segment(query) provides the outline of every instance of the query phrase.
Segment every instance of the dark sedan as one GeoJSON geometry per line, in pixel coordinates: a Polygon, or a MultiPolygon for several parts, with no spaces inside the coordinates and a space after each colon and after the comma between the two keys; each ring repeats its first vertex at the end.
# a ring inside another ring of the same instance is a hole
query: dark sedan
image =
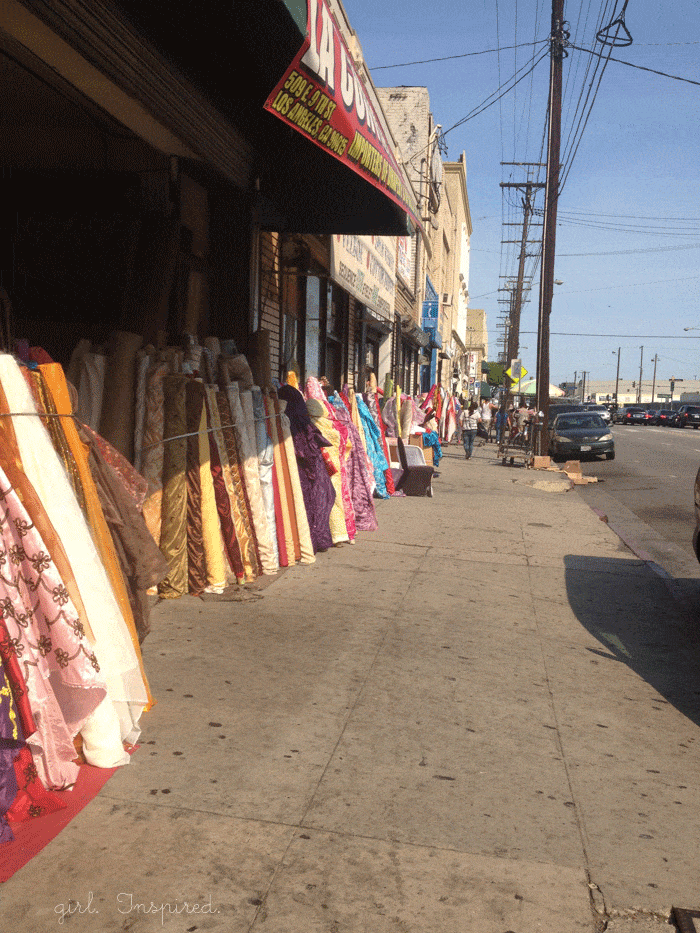
{"type": "Polygon", "coordinates": [[[621,424],[648,424],[651,419],[649,412],[642,408],[628,407],[624,409],[623,416],[621,420],[621,424]]]}
{"type": "Polygon", "coordinates": [[[668,410],[661,409],[653,412],[652,424],[660,426],[670,426],[672,427],[677,425],[678,415],[676,411],[670,409],[668,410]]]}
{"type": "Polygon", "coordinates": [[[684,405],[679,409],[678,416],[678,426],[683,428],[689,425],[696,429],[700,426],[700,406],[692,405],[684,405]]]}
{"type": "Polygon", "coordinates": [[[612,461],[615,457],[614,439],[609,427],[597,413],[591,412],[561,414],[552,423],[549,446],[550,455],[553,460],[579,458],[583,455],[603,456],[612,461]]]}

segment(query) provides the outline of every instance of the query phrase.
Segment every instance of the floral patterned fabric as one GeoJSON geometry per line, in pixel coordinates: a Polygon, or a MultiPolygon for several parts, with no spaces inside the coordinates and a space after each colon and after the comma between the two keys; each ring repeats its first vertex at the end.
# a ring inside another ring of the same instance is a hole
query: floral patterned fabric
{"type": "Polygon", "coordinates": [[[106,695],[106,688],[99,674],[99,662],[87,639],[81,622],[45,545],[4,473],[0,470],[0,611],[13,649],[20,663],[37,731],[27,739],[37,768],[44,785],[60,789],[73,784],[77,775],[73,740],[86,720],[106,695]]]}

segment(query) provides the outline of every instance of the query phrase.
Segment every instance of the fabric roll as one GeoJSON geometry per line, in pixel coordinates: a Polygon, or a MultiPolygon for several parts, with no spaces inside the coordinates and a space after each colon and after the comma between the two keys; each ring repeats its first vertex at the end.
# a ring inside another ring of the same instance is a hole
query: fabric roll
{"type": "Polygon", "coordinates": [[[133,460],[133,447],[135,408],[134,394],[136,367],[136,355],[143,342],[142,335],[119,331],[113,333],[110,338],[109,357],[105,375],[104,392],[99,432],[107,440],[129,460],[133,460]]]}
{"type": "Polygon", "coordinates": [[[12,641],[4,618],[0,618],[0,654],[15,703],[23,737],[27,738],[37,732],[37,725],[32,712],[26,681],[17,654],[17,650],[12,641]]]}
{"type": "Polygon", "coordinates": [[[388,498],[389,494],[386,483],[386,472],[389,466],[383,450],[380,429],[372,417],[370,410],[361,396],[356,396],[356,403],[366,444],[367,454],[372,467],[375,482],[374,495],[380,498],[388,498]]]}
{"type": "Polygon", "coordinates": [[[15,838],[6,816],[18,793],[19,785],[14,767],[14,759],[23,745],[23,738],[20,731],[15,703],[6,673],[3,661],[0,657],[0,843],[10,842],[15,838]]]}
{"type": "Polygon", "coordinates": [[[346,526],[349,539],[352,542],[356,536],[356,528],[353,504],[350,492],[347,461],[350,450],[349,433],[347,426],[340,422],[333,407],[328,401],[318,379],[311,377],[306,381],[307,395],[315,397],[325,406],[330,420],[338,436],[338,446],[340,470],[340,479],[342,504],[345,515],[346,526]]]}
{"type": "Polygon", "coordinates": [[[37,492],[22,468],[19,448],[11,419],[5,415],[10,411],[1,381],[0,382],[0,464],[13,488],[17,490],[23,504],[53,558],[60,576],[78,613],[83,628],[91,644],[94,644],[95,636],[91,629],[86,610],[65,549],[60,538],[49,517],[37,492]]]}
{"type": "Polygon", "coordinates": [[[374,422],[378,428],[380,433],[382,450],[387,463],[387,467],[384,473],[387,491],[390,497],[396,494],[395,484],[391,470],[389,453],[386,439],[385,424],[382,412],[380,408],[378,394],[369,394],[366,398],[367,406],[374,422]]]}
{"type": "Polygon", "coordinates": [[[332,546],[333,542],[330,531],[330,516],[336,498],[336,494],[321,451],[330,446],[330,442],[323,437],[311,419],[301,392],[291,385],[283,385],[278,391],[279,398],[286,404],[286,412],[297,462],[298,474],[312,544],[314,552],[325,550],[332,546]]]}
{"type": "Polygon", "coordinates": [[[410,434],[413,418],[412,403],[410,398],[407,398],[402,401],[399,418],[400,426],[400,436],[404,441],[408,441],[410,434]]]}
{"type": "Polygon", "coordinates": [[[206,588],[208,592],[222,592],[226,585],[226,573],[224,555],[224,547],[215,494],[210,445],[211,434],[209,430],[211,426],[206,403],[206,388],[204,388],[202,415],[198,440],[199,446],[200,479],[203,541],[207,574],[207,584],[206,588]]]}
{"type": "MultiPolygon", "coordinates": [[[[272,478],[277,536],[279,563],[280,567],[288,567],[290,563],[289,556],[287,552],[287,540],[284,531],[284,519],[282,505],[281,493],[279,483],[279,475],[277,470],[273,468],[272,478]]],[[[292,556],[292,564],[294,561],[292,556]]]]}
{"type": "Polygon", "coordinates": [[[0,590],[3,606],[3,623],[16,656],[21,658],[28,696],[36,729],[27,739],[42,781],[46,787],[59,789],[72,786],[77,778],[73,740],[89,717],[107,695],[106,685],[99,674],[100,667],[95,653],[86,638],[77,613],[44,543],[4,472],[0,469],[0,566],[0,590]]]}
{"type": "Polygon", "coordinates": [[[107,363],[107,357],[103,354],[89,352],[83,356],[78,375],[79,385],[75,386],[78,390],[78,402],[76,413],[81,420],[95,430],[99,427],[102,411],[107,363]]]}
{"type": "Polygon", "coordinates": [[[143,505],[144,518],[155,543],[159,546],[161,539],[161,515],[163,491],[163,479],[165,448],[163,441],[164,437],[164,417],[165,407],[163,381],[169,370],[167,362],[159,361],[152,363],[146,374],[144,426],[141,468],[148,487],[147,497],[143,505]]]}
{"type": "Polygon", "coordinates": [[[357,530],[376,531],[378,527],[372,493],[374,482],[370,474],[365,451],[360,440],[359,431],[352,421],[348,410],[337,392],[329,401],[333,406],[339,421],[344,425],[348,432],[348,447],[347,458],[348,482],[354,513],[355,523],[357,530]]]}
{"type": "Polygon", "coordinates": [[[67,420],[58,418],[56,404],[46,382],[45,375],[38,369],[33,371],[24,369],[23,374],[29,382],[35,404],[38,411],[45,413],[49,416],[41,419],[53,444],[55,450],[63,465],[72,488],[83,514],[88,518],[86,499],[77,463],[66,436],[67,420]]]}
{"type": "MultiPolygon", "coordinates": [[[[125,624],[130,634],[150,706],[153,702],[143,664],[140,648],[140,644],[122,571],[109,529],[106,523],[88,461],[89,449],[80,437],[73,418],[67,417],[60,420],[70,450],[75,460],[86,505],[86,513],[93,540],[97,548],[125,624]]],[[[62,368],[59,364],[40,365],[40,372],[52,394],[57,412],[66,415],[71,415],[71,402],[62,368]]]]}
{"type": "Polygon", "coordinates": [[[287,459],[289,478],[291,484],[293,504],[299,542],[299,554],[298,559],[303,563],[307,564],[315,562],[315,557],[307,513],[302,490],[295,449],[292,437],[290,420],[286,414],[287,402],[278,397],[277,404],[279,411],[279,422],[281,427],[283,448],[287,459]]]}
{"type": "MultiPolygon", "coordinates": [[[[12,417],[12,422],[23,469],[37,493],[53,527],[60,536],[94,637],[94,648],[108,692],[108,699],[117,714],[122,739],[133,743],[139,735],[138,720],[149,700],[132,641],[86,522],[69,485],[62,466],[42,425],[36,417],[12,417]]],[[[9,355],[0,354],[0,382],[4,390],[5,400],[12,412],[35,412],[27,387],[16,363],[9,355]]]]}
{"type": "Polygon", "coordinates": [[[254,386],[252,390],[253,415],[255,424],[256,444],[258,455],[258,468],[261,492],[271,540],[273,545],[275,560],[279,561],[273,487],[274,449],[268,429],[268,421],[265,409],[263,394],[259,387],[254,386]]]}
{"type": "Polygon", "coordinates": [[[326,405],[321,401],[315,398],[307,398],[306,403],[307,411],[313,423],[325,440],[329,441],[329,447],[325,448],[331,467],[330,477],[335,495],[329,518],[329,525],[332,542],[336,544],[350,541],[346,521],[341,484],[340,467],[340,436],[330,419],[326,405]]]}
{"type": "Polygon", "coordinates": [[[237,383],[232,383],[226,388],[233,400],[234,426],[241,448],[246,488],[250,501],[263,574],[275,574],[279,569],[264,506],[260,484],[252,395],[250,390],[240,391],[237,383]]]}
{"type": "Polygon", "coordinates": [[[357,427],[365,452],[367,454],[367,442],[365,438],[361,419],[358,406],[358,396],[354,389],[350,389],[348,393],[349,410],[353,424],[357,427]]]}
{"type": "Polygon", "coordinates": [[[278,543],[280,550],[280,563],[284,566],[293,566],[296,562],[296,553],[290,506],[290,490],[287,485],[283,460],[284,456],[281,443],[279,427],[277,420],[273,399],[268,393],[265,397],[265,405],[271,432],[274,450],[274,476],[276,493],[279,503],[279,513],[281,517],[281,523],[277,521],[277,529],[278,543]],[[282,552],[284,552],[286,562],[282,562],[282,552]]]}
{"type": "Polygon", "coordinates": [[[162,378],[164,397],[164,442],[160,548],[168,563],[169,571],[167,577],[159,584],[158,593],[162,598],[176,598],[187,593],[188,566],[187,533],[187,440],[181,436],[187,433],[186,398],[187,377],[180,375],[167,375],[162,378]]]}
{"type": "Polygon", "coordinates": [[[235,531],[240,548],[245,580],[253,580],[262,573],[259,551],[255,534],[248,498],[246,497],[242,462],[237,443],[233,425],[233,420],[228,394],[224,392],[218,392],[216,397],[222,422],[222,434],[228,467],[224,474],[227,481],[227,490],[229,494],[235,531]]]}
{"type": "Polygon", "coordinates": [[[127,586],[129,600],[139,642],[143,642],[150,629],[150,608],[147,592],[164,578],[168,571],[167,562],[151,536],[133,495],[125,483],[123,477],[112,465],[111,461],[122,456],[112,448],[109,460],[103,451],[106,443],[84,425],[79,425],[80,436],[90,448],[89,461],[90,468],[104,516],[111,533],[114,545],[127,586]]]}
{"type": "Polygon", "coordinates": [[[133,462],[136,470],[141,471],[142,467],[142,453],[146,414],[146,383],[148,370],[152,362],[151,357],[152,347],[140,350],[137,354],[135,381],[135,415],[134,438],[134,457],[133,462]]]}
{"type": "Polygon", "coordinates": [[[187,446],[186,453],[187,519],[186,533],[187,541],[188,590],[191,595],[201,595],[207,585],[207,570],[203,536],[203,526],[199,438],[204,410],[204,387],[202,383],[193,379],[187,381],[185,394],[187,446]]]}
{"type": "Polygon", "coordinates": [[[209,436],[211,465],[216,506],[219,517],[223,543],[230,567],[239,583],[243,582],[245,575],[240,546],[233,517],[233,502],[235,495],[221,424],[221,420],[215,387],[211,386],[207,388],[206,400],[211,424],[213,429],[209,436]]]}

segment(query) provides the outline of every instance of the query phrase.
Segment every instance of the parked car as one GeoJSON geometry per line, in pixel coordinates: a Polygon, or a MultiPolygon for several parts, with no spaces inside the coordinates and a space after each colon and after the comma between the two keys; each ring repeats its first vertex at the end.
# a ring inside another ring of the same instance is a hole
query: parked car
{"type": "Polygon", "coordinates": [[[609,425],[605,423],[597,412],[589,412],[584,410],[579,412],[571,412],[558,415],[554,420],[550,432],[549,451],[552,459],[569,459],[573,457],[579,458],[583,455],[599,456],[603,455],[609,460],[613,460],[615,456],[614,439],[609,425]]]}
{"type": "Polygon", "coordinates": [[[608,407],[602,404],[588,403],[583,406],[586,411],[593,411],[599,414],[603,421],[607,423],[611,423],[611,415],[608,407]]]}
{"type": "Polygon", "coordinates": [[[653,417],[650,423],[655,425],[666,426],[677,426],[678,417],[678,413],[671,409],[661,409],[653,412],[653,417]]]}
{"type": "Polygon", "coordinates": [[[572,412],[579,413],[584,411],[583,406],[579,403],[562,403],[551,403],[549,408],[548,422],[550,429],[555,418],[564,413],[572,412]]]}
{"type": "Polygon", "coordinates": [[[696,430],[700,425],[700,406],[696,405],[682,405],[678,412],[678,427],[683,428],[690,424],[696,430]]]}
{"type": "Polygon", "coordinates": [[[648,411],[640,407],[635,407],[629,406],[624,408],[620,424],[648,424],[650,419],[648,411]]]}

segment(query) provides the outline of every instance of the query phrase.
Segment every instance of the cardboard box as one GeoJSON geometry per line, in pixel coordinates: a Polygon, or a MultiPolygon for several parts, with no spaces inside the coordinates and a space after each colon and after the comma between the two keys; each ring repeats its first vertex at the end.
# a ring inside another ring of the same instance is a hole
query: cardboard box
{"type": "Polygon", "coordinates": [[[551,462],[551,458],[548,456],[537,456],[537,455],[533,457],[532,464],[532,469],[549,469],[551,462]]]}
{"type": "Polygon", "coordinates": [[[567,461],[563,467],[563,471],[568,474],[569,473],[576,473],[581,474],[581,468],[580,461],[567,461]]]}

